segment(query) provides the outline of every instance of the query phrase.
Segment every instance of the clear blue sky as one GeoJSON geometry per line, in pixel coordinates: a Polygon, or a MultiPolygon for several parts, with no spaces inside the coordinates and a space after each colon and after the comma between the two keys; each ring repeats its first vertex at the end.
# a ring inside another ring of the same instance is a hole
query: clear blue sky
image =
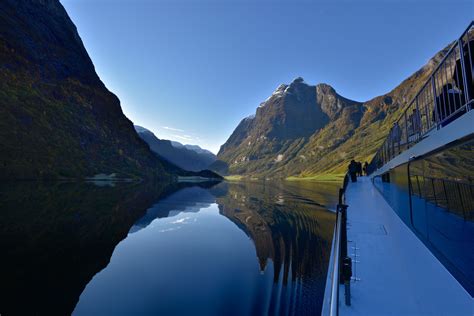
{"type": "Polygon", "coordinates": [[[389,91],[421,66],[440,49],[459,36],[474,16],[474,1],[388,1],[252,1],[219,1],[61,0],[77,28],[101,78],[109,89],[120,97],[124,113],[135,123],[150,129],[159,137],[202,146],[215,152],[226,140],[241,119],[253,113],[261,101],[265,100],[280,83],[287,83],[300,75],[310,84],[325,82],[331,85],[343,96],[360,101],[364,101],[389,91]]]}

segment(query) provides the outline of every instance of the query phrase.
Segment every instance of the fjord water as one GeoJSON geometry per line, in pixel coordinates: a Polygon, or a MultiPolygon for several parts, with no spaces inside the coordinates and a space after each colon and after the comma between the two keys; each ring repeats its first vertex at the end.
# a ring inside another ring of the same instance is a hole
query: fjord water
{"type": "Polygon", "coordinates": [[[0,237],[2,294],[0,300],[0,310],[8,314],[140,315],[257,315],[270,314],[289,315],[320,314],[323,297],[335,218],[333,211],[336,203],[338,183],[293,183],[224,182],[219,184],[183,185],[141,184],[123,183],[110,185],[58,183],[54,184],[20,183],[0,186],[0,237]]]}

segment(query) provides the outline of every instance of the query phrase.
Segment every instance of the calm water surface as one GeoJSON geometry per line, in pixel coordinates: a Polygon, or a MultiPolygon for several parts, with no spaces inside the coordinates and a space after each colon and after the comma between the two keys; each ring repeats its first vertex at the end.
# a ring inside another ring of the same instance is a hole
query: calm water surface
{"type": "Polygon", "coordinates": [[[333,211],[336,203],[338,184],[308,183],[227,183],[201,185],[119,184],[112,186],[99,186],[92,184],[60,184],[12,183],[0,186],[0,250],[2,254],[0,312],[5,314],[144,315],[256,315],[268,314],[289,315],[320,315],[335,218],[333,211]]]}

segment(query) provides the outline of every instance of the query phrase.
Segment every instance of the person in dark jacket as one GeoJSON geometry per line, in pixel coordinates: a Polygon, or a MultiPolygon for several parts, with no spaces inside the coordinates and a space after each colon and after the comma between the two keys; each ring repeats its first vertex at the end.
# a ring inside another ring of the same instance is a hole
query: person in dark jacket
{"type": "Polygon", "coordinates": [[[367,161],[364,163],[363,170],[364,173],[367,177],[368,173],[369,165],[367,161]]]}
{"type": "Polygon", "coordinates": [[[349,163],[348,170],[351,178],[351,182],[357,182],[357,163],[353,160],[351,160],[350,165],[349,163]]]}
{"type": "Polygon", "coordinates": [[[356,162],[357,166],[357,176],[362,176],[362,163],[360,162],[356,162]]]}
{"type": "Polygon", "coordinates": [[[455,87],[450,83],[443,86],[440,93],[436,98],[436,108],[435,113],[433,116],[436,120],[436,113],[438,118],[438,122],[441,122],[441,126],[445,126],[451,122],[455,119],[460,116],[458,111],[458,115],[454,117],[452,116],[454,112],[461,108],[463,95],[462,97],[460,90],[455,87]]]}
{"type": "MultiPolygon", "coordinates": [[[[452,79],[454,80],[455,84],[462,92],[463,98],[468,95],[470,99],[474,98],[474,72],[472,71],[474,62],[474,40],[471,40],[463,45],[463,58],[465,69],[466,78],[465,76],[467,86],[464,85],[463,75],[461,63],[461,58],[457,59],[452,79]]],[[[462,102],[462,106],[463,104],[466,102],[462,102]]]]}

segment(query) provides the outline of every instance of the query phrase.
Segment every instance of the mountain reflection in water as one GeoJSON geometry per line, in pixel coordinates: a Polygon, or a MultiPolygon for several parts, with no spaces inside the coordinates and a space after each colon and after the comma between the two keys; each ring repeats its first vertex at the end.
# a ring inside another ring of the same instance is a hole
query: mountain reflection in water
{"type": "Polygon", "coordinates": [[[327,208],[334,209],[338,184],[304,183],[258,183],[250,182],[197,186],[149,184],[118,184],[113,187],[88,184],[53,184],[21,183],[0,186],[0,250],[2,254],[0,312],[7,315],[26,314],[124,315],[177,314],[224,315],[258,314],[320,314],[335,216],[327,208]]]}

